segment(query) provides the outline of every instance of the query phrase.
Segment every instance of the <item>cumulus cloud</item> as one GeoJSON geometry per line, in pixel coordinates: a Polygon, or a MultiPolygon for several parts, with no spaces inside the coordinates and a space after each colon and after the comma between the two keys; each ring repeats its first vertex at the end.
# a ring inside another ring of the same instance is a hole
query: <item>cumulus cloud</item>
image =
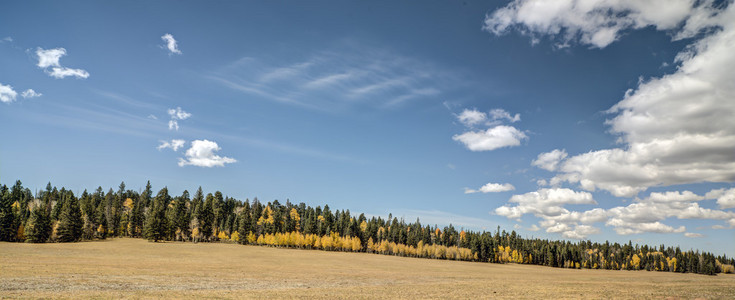
{"type": "Polygon", "coordinates": [[[510,122],[513,123],[520,121],[520,114],[516,113],[515,115],[512,115],[508,112],[502,109],[497,108],[499,109],[494,109],[489,112],[489,115],[492,123],[499,122],[505,120],[510,122]]]}
{"type": "Polygon", "coordinates": [[[224,167],[225,164],[238,162],[233,158],[216,155],[215,153],[221,149],[216,142],[205,140],[195,140],[191,142],[191,147],[185,151],[185,158],[180,158],[178,165],[182,167],[189,165],[203,167],[224,167]]]}
{"type": "Polygon", "coordinates": [[[61,56],[66,55],[66,50],[63,48],[47,49],[37,48],[36,53],[38,57],[38,61],[37,66],[44,69],[50,67],[60,67],[59,61],[61,56]]]}
{"type": "Polygon", "coordinates": [[[14,102],[17,96],[17,92],[9,85],[4,85],[0,82],[0,102],[7,103],[9,103],[14,102]]]}
{"type": "Polygon", "coordinates": [[[179,126],[178,121],[187,119],[191,117],[191,113],[189,113],[181,109],[181,107],[177,107],[176,109],[172,108],[168,110],[168,113],[171,119],[169,120],[168,124],[169,130],[174,130],[178,131],[179,130],[179,126]]]}
{"type": "Polygon", "coordinates": [[[160,37],[166,44],[165,46],[171,54],[182,54],[182,53],[178,48],[177,42],[171,34],[167,33],[160,37]]]}
{"type": "Polygon", "coordinates": [[[460,142],[466,146],[470,151],[491,151],[499,148],[516,146],[520,145],[521,141],[528,138],[523,132],[511,126],[501,125],[482,131],[472,131],[453,136],[453,140],[460,142]]]}
{"type": "Polygon", "coordinates": [[[552,150],[554,151],[539,154],[536,160],[532,161],[532,165],[548,171],[555,171],[560,162],[568,156],[568,155],[564,149],[560,150],[558,149],[552,150]]]}
{"type": "Polygon", "coordinates": [[[79,78],[88,78],[89,74],[86,70],[80,69],[75,69],[61,66],[59,61],[61,57],[66,55],[67,53],[65,48],[61,48],[47,49],[37,48],[36,53],[38,60],[37,66],[43,69],[50,76],[60,79],[71,76],[79,78]]]}
{"type": "Polygon", "coordinates": [[[712,1],[668,0],[639,1],[635,0],[609,1],[601,0],[582,1],[570,0],[553,1],[537,0],[516,0],[486,16],[483,29],[499,36],[513,30],[531,37],[533,43],[537,43],[541,36],[551,36],[556,38],[557,47],[564,47],[576,42],[596,48],[603,48],[617,40],[625,30],[654,26],[658,30],[671,30],[679,28],[683,22],[687,22],[676,38],[690,37],[697,33],[712,11],[709,6],[712,1]]]}
{"type": "Polygon", "coordinates": [[[453,140],[460,142],[466,146],[470,151],[490,151],[500,148],[517,146],[521,144],[521,140],[528,139],[525,133],[512,126],[500,125],[503,121],[516,122],[520,120],[520,115],[511,116],[508,112],[502,109],[492,109],[489,114],[473,109],[464,109],[460,114],[456,116],[461,123],[470,128],[480,124],[493,127],[484,130],[464,132],[453,136],[453,140]]]}
{"type": "Polygon", "coordinates": [[[703,235],[698,233],[692,233],[688,232],[684,234],[686,237],[693,238],[698,238],[703,237],[703,235]]]}
{"type": "Polygon", "coordinates": [[[466,126],[470,127],[476,125],[480,124],[486,121],[487,117],[487,114],[479,111],[475,109],[469,110],[471,109],[464,109],[457,117],[460,122],[466,126]]]}
{"type": "MultiPolygon", "coordinates": [[[[563,206],[570,204],[596,204],[588,192],[576,192],[571,189],[554,189],[542,189],[536,192],[512,196],[508,203],[519,203],[515,206],[507,205],[496,208],[494,213],[512,219],[519,219],[525,214],[531,214],[541,219],[539,225],[551,233],[561,233],[563,237],[576,239],[584,238],[586,232],[592,232],[591,226],[598,222],[614,228],[617,233],[623,235],[637,234],[646,232],[661,233],[682,233],[687,229],[683,226],[673,227],[661,222],[670,218],[689,219],[723,220],[731,225],[735,224],[735,212],[703,208],[697,202],[708,198],[688,191],[672,191],[650,193],[648,197],[640,199],[626,206],[619,206],[608,209],[596,208],[585,211],[571,211],[563,206]],[[584,224],[591,227],[578,227],[584,224]]],[[[707,194],[713,196],[717,196],[717,191],[707,194]]]]}
{"type": "MultiPolygon", "coordinates": [[[[485,29],[496,34],[503,34],[514,28],[533,37],[549,36],[558,38],[561,43],[578,42],[595,47],[604,47],[618,39],[622,31],[650,26],[671,32],[674,39],[693,37],[698,38],[676,56],[677,69],[673,73],[640,82],[636,88],[627,91],[622,100],[606,111],[613,117],[605,122],[622,145],[618,148],[595,150],[556,160],[556,165],[542,165],[541,154],[537,162],[538,166],[559,172],[549,182],[553,184],[568,182],[589,191],[605,190],[618,197],[632,197],[650,187],[707,182],[735,182],[735,155],[731,154],[735,146],[735,90],[735,72],[735,57],[731,53],[735,38],[735,4],[714,5],[711,1],[550,1],[518,0],[488,15],[485,21],[485,29]]],[[[731,204],[723,200],[725,208],[731,204]]]]}
{"type": "Polygon", "coordinates": [[[682,233],[686,231],[686,226],[681,226],[677,228],[658,222],[638,223],[624,223],[617,219],[612,219],[606,223],[608,225],[615,226],[614,230],[621,235],[625,235],[638,234],[646,232],[653,233],[682,233]]]}
{"type": "Polygon", "coordinates": [[[539,217],[552,217],[568,213],[570,212],[562,206],[566,204],[597,204],[590,193],[586,192],[579,192],[564,188],[554,188],[550,189],[543,189],[533,192],[512,196],[508,202],[518,204],[514,206],[506,205],[495,209],[496,214],[512,219],[518,219],[525,214],[533,214],[539,217]]]}
{"type": "Polygon", "coordinates": [[[174,120],[169,120],[168,125],[169,130],[174,130],[178,131],[179,129],[178,121],[174,120]]]}
{"type": "Polygon", "coordinates": [[[478,193],[478,192],[487,193],[503,192],[510,191],[514,190],[515,188],[512,184],[506,183],[502,184],[496,183],[487,183],[481,187],[477,190],[466,188],[465,190],[465,194],[478,193]]]}
{"type": "Polygon", "coordinates": [[[588,236],[594,234],[599,234],[600,232],[599,228],[587,225],[577,225],[571,230],[567,230],[562,232],[562,237],[570,239],[584,239],[588,236]]]}
{"type": "Polygon", "coordinates": [[[42,93],[38,93],[32,89],[28,89],[21,93],[21,96],[24,98],[34,98],[42,96],[42,93]]]}
{"type": "Polygon", "coordinates": [[[458,120],[467,127],[471,127],[482,124],[490,126],[498,125],[506,121],[513,123],[520,121],[520,114],[511,115],[511,114],[503,109],[497,108],[489,111],[489,113],[482,112],[475,109],[464,109],[457,117],[458,120]]]}
{"type": "Polygon", "coordinates": [[[709,199],[716,199],[718,204],[721,209],[735,208],[735,188],[727,189],[722,189],[716,189],[709,192],[705,194],[704,198],[709,199]]]}
{"type": "Polygon", "coordinates": [[[161,140],[160,143],[161,143],[157,148],[159,151],[163,149],[169,148],[173,150],[174,151],[176,151],[181,148],[185,146],[185,140],[178,139],[174,139],[170,141],[161,140]]]}
{"type": "Polygon", "coordinates": [[[168,113],[172,119],[180,120],[184,120],[192,116],[191,115],[191,114],[181,109],[181,107],[178,107],[174,109],[172,108],[168,110],[168,113]]]}

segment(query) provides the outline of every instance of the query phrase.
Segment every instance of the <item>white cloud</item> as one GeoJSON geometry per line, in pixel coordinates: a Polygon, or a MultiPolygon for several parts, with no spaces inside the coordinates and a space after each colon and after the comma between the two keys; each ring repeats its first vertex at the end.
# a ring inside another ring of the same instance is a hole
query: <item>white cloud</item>
{"type": "Polygon", "coordinates": [[[502,184],[496,183],[488,183],[484,185],[478,190],[477,190],[466,188],[465,190],[465,194],[476,193],[480,192],[484,193],[488,193],[503,192],[515,190],[515,188],[512,184],[506,183],[502,184]]]}
{"type": "Polygon", "coordinates": [[[46,50],[41,48],[37,48],[36,53],[39,60],[37,66],[41,68],[56,67],[60,67],[59,61],[61,56],[66,55],[66,50],[63,48],[48,49],[46,50]]]}
{"type": "Polygon", "coordinates": [[[166,43],[165,47],[168,49],[171,54],[182,54],[182,53],[178,48],[177,42],[171,34],[167,33],[160,37],[166,43]]]}
{"type": "Polygon", "coordinates": [[[38,93],[32,89],[28,89],[21,93],[21,96],[24,98],[33,98],[42,96],[42,93],[38,93]]]}
{"type": "Polygon", "coordinates": [[[179,120],[184,120],[190,117],[191,117],[191,113],[182,110],[181,107],[178,107],[174,109],[173,108],[168,110],[168,113],[172,119],[179,120]]]}
{"type": "Polygon", "coordinates": [[[169,148],[173,150],[173,151],[177,151],[185,145],[185,140],[178,139],[174,139],[170,141],[166,141],[162,140],[160,141],[161,143],[157,148],[159,151],[163,149],[169,148]]]}
{"type": "Polygon", "coordinates": [[[188,165],[203,167],[224,167],[225,164],[238,162],[234,158],[218,156],[214,153],[221,149],[216,142],[205,140],[195,140],[191,142],[191,147],[185,151],[185,158],[180,158],[178,165],[182,167],[188,165]]]}
{"type": "Polygon", "coordinates": [[[701,29],[702,21],[695,22],[695,19],[707,17],[711,1],[695,2],[691,0],[653,0],[649,1],[627,0],[612,1],[598,0],[581,1],[571,0],[548,1],[542,0],[517,0],[485,17],[483,29],[497,35],[501,35],[513,29],[531,37],[533,43],[537,43],[541,36],[552,36],[557,38],[557,47],[564,48],[575,41],[592,47],[603,48],[617,40],[623,31],[651,26],[659,30],[675,30],[682,22],[687,21],[682,37],[692,36],[701,29]],[[697,2],[698,10],[692,7],[697,2]]]}
{"type": "Polygon", "coordinates": [[[549,171],[555,171],[560,162],[568,156],[568,155],[564,149],[560,150],[558,149],[552,150],[554,151],[539,154],[536,160],[532,161],[532,165],[549,171]]]}
{"type": "Polygon", "coordinates": [[[470,110],[465,108],[457,117],[460,122],[466,126],[470,127],[485,122],[487,118],[487,114],[479,111],[475,109],[470,110]]]}
{"type": "Polygon", "coordinates": [[[37,66],[43,69],[50,76],[61,79],[69,76],[73,76],[79,78],[89,78],[89,73],[82,69],[77,69],[62,67],[59,62],[60,58],[66,55],[67,51],[63,48],[45,49],[37,48],[36,53],[38,60],[37,66]]]}
{"type": "Polygon", "coordinates": [[[173,120],[169,120],[168,125],[169,130],[174,130],[178,131],[179,129],[178,121],[171,119],[173,120]]]}
{"type": "Polygon", "coordinates": [[[646,232],[655,233],[682,233],[686,231],[686,226],[681,226],[677,228],[658,222],[638,223],[628,223],[624,222],[619,219],[612,219],[607,222],[607,225],[615,226],[614,230],[621,235],[625,235],[638,234],[646,232]]]}
{"type": "Polygon", "coordinates": [[[212,74],[209,78],[234,90],[252,95],[258,98],[320,111],[337,112],[349,109],[370,107],[382,109],[395,109],[413,101],[424,99],[440,102],[437,96],[463,85],[461,74],[447,71],[447,67],[437,67],[426,61],[421,61],[384,50],[348,43],[343,43],[332,48],[312,53],[304,60],[288,62],[278,61],[271,61],[266,58],[246,58],[240,59],[212,74]]]}
{"type": "Polygon", "coordinates": [[[554,188],[550,189],[541,189],[537,191],[518,195],[514,195],[510,198],[509,203],[519,203],[515,206],[502,206],[495,209],[495,214],[504,216],[510,219],[519,219],[524,214],[533,214],[539,217],[553,217],[568,213],[570,212],[561,206],[567,204],[597,204],[590,193],[586,192],[579,192],[564,188],[554,188]]]}
{"type": "Polygon", "coordinates": [[[561,233],[564,238],[575,239],[584,239],[588,236],[594,234],[599,234],[600,232],[599,228],[587,225],[578,225],[572,230],[568,230],[561,233]]]}
{"type": "Polygon", "coordinates": [[[7,103],[9,103],[14,102],[17,96],[17,92],[9,85],[4,85],[0,82],[0,102],[7,103]]]}
{"type": "MultiPolygon", "coordinates": [[[[538,191],[510,197],[509,203],[519,203],[515,206],[507,205],[496,208],[494,213],[512,219],[519,219],[525,214],[531,214],[542,219],[538,224],[549,233],[560,233],[567,238],[582,238],[590,233],[591,228],[578,226],[604,222],[606,226],[612,226],[617,233],[622,235],[637,234],[646,232],[663,233],[683,233],[686,227],[682,226],[676,228],[661,222],[670,218],[688,219],[724,220],[735,227],[735,212],[701,208],[697,202],[707,198],[688,191],[670,191],[659,193],[655,192],[643,199],[636,199],[634,203],[624,206],[613,207],[609,209],[597,208],[580,212],[567,210],[563,205],[572,204],[596,204],[589,193],[556,188],[558,189],[542,189],[538,191]]],[[[718,196],[716,191],[707,194],[718,196]]]]}
{"type": "Polygon", "coordinates": [[[621,30],[636,29],[651,25],[660,30],[671,30],[675,39],[697,36],[696,40],[676,57],[677,68],[674,73],[640,82],[636,88],[628,91],[621,101],[607,111],[615,116],[606,122],[622,144],[619,148],[596,150],[572,156],[561,162],[555,168],[559,173],[549,181],[553,184],[573,183],[588,191],[603,189],[618,197],[632,197],[650,187],[707,182],[735,182],[735,155],[731,154],[735,146],[735,91],[735,72],[735,57],[731,53],[735,38],[735,6],[731,3],[715,7],[711,1],[694,2],[690,1],[515,1],[487,17],[485,29],[499,35],[514,27],[532,36],[541,35],[557,36],[563,43],[576,41],[596,47],[604,47],[619,37],[621,30]],[[714,26],[719,30],[709,30],[699,37],[695,34],[714,26]]]}
{"type": "Polygon", "coordinates": [[[735,187],[727,190],[723,189],[719,189],[713,190],[707,193],[704,198],[709,199],[716,199],[718,204],[721,209],[735,208],[735,187]]]}
{"type": "Polygon", "coordinates": [[[687,232],[684,234],[686,237],[693,238],[698,238],[703,237],[703,235],[699,233],[693,233],[687,232]]]}
{"type": "Polygon", "coordinates": [[[13,40],[13,38],[8,36],[9,37],[6,37],[1,40],[0,39],[0,43],[7,42],[12,42],[13,40]]]}
{"type": "Polygon", "coordinates": [[[169,119],[168,126],[169,130],[174,130],[178,131],[179,130],[179,126],[178,121],[187,119],[191,117],[191,113],[189,113],[181,109],[181,107],[177,107],[176,109],[172,108],[167,111],[171,119],[170,121],[169,119]]]}
{"type": "Polygon", "coordinates": [[[504,120],[513,123],[520,121],[520,114],[512,115],[503,109],[498,108],[490,110],[489,113],[482,112],[474,109],[464,109],[457,117],[461,123],[468,127],[472,127],[476,125],[483,124],[491,126],[502,124],[504,120]]]}
{"type": "Polygon", "coordinates": [[[503,120],[506,120],[512,123],[514,123],[520,121],[520,114],[516,113],[515,115],[512,115],[506,111],[498,108],[499,109],[494,109],[489,112],[490,120],[491,118],[492,123],[499,122],[503,120]]]}
{"type": "Polygon", "coordinates": [[[63,67],[53,67],[50,72],[48,70],[47,72],[49,75],[55,78],[62,79],[66,77],[73,76],[79,78],[88,78],[90,74],[86,71],[81,69],[75,69],[63,67]]]}
{"type": "Polygon", "coordinates": [[[520,145],[521,140],[528,139],[525,134],[514,127],[504,125],[500,125],[483,131],[472,131],[453,136],[453,140],[461,142],[471,151],[491,151],[499,148],[516,146],[520,145]]]}

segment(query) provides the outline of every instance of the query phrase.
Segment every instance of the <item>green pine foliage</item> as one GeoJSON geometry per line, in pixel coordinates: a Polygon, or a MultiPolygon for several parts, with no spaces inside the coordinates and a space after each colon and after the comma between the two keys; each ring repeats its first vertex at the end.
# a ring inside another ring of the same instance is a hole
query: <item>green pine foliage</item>
{"type": "Polygon", "coordinates": [[[71,192],[67,192],[67,196],[64,202],[59,218],[57,233],[57,240],[60,242],[73,242],[81,240],[83,223],[81,212],[78,201],[71,192]]]}
{"type": "Polygon", "coordinates": [[[0,188],[0,241],[14,241],[16,237],[16,232],[17,230],[15,226],[16,221],[15,216],[13,212],[12,207],[13,202],[9,191],[6,185],[2,185],[0,188]]]}
{"type": "Polygon", "coordinates": [[[166,187],[162,188],[153,201],[153,206],[149,215],[146,221],[144,232],[146,240],[157,242],[165,240],[168,235],[169,231],[168,219],[166,217],[166,211],[171,198],[166,187]]]}
{"type": "Polygon", "coordinates": [[[29,243],[43,243],[49,240],[51,233],[51,224],[50,217],[48,214],[47,208],[43,205],[39,205],[32,210],[29,218],[25,225],[24,232],[26,240],[25,241],[29,243]]]}

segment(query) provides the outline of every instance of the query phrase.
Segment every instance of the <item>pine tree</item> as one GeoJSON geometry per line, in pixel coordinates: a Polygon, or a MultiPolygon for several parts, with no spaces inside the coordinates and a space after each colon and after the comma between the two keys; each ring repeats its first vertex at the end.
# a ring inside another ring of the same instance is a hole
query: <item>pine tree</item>
{"type": "Polygon", "coordinates": [[[246,201],[239,215],[239,226],[238,231],[240,238],[241,236],[240,243],[243,244],[247,243],[247,239],[245,238],[252,230],[251,226],[250,213],[250,204],[246,201]]]}
{"type": "Polygon", "coordinates": [[[80,240],[82,235],[83,219],[82,221],[81,211],[76,197],[69,191],[65,200],[59,219],[59,226],[57,231],[58,237],[58,241],[63,242],[74,242],[80,240]]]}
{"type": "Polygon", "coordinates": [[[160,240],[164,240],[168,233],[168,222],[166,216],[166,209],[171,199],[165,186],[164,188],[160,190],[158,194],[153,201],[153,206],[149,216],[146,221],[144,233],[146,238],[150,241],[156,242],[160,240]]]}
{"type": "Polygon", "coordinates": [[[14,241],[16,236],[16,230],[14,227],[15,220],[14,219],[15,217],[12,211],[12,199],[8,190],[7,186],[3,185],[0,189],[0,241],[14,241]]]}
{"type": "Polygon", "coordinates": [[[25,226],[25,230],[26,242],[33,243],[42,243],[46,242],[49,238],[51,234],[51,225],[50,218],[45,207],[42,203],[41,205],[32,209],[31,214],[25,226]]]}
{"type": "Polygon", "coordinates": [[[174,215],[174,222],[173,224],[174,228],[178,233],[178,238],[183,239],[190,236],[189,229],[189,222],[190,224],[189,216],[187,212],[187,204],[189,201],[189,193],[185,190],[179,198],[175,200],[174,215]]]}
{"type": "Polygon", "coordinates": [[[198,219],[201,232],[202,235],[205,240],[209,240],[213,233],[214,214],[213,212],[214,198],[211,193],[206,196],[206,200],[203,205],[199,210],[198,219]]]}

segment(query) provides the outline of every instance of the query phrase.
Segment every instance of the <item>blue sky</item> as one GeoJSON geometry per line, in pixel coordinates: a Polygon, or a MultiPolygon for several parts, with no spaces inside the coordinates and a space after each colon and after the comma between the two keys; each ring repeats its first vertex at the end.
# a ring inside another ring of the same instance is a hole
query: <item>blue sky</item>
{"type": "Polygon", "coordinates": [[[0,3],[0,129],[0,182],[11,185],[17,178],[33,190],[44,188],[47,182],[75,190],[116,187],[123,180],[129,188],[141,189],[149,179],[156,190],[166,185],[173,194],[199,187],[238,198],[300,202],[384,216],[388,213],[433,224],[491,230],[498,226],[534,237],[678,245],[734,255],[735,245],[735,92],[733,88],[735,58],[730,52],[735,30],[733,5],[685,1],[557,2],[430,1],[418,3],[389,1],[243,2],[12,2],[0,3]]]}

